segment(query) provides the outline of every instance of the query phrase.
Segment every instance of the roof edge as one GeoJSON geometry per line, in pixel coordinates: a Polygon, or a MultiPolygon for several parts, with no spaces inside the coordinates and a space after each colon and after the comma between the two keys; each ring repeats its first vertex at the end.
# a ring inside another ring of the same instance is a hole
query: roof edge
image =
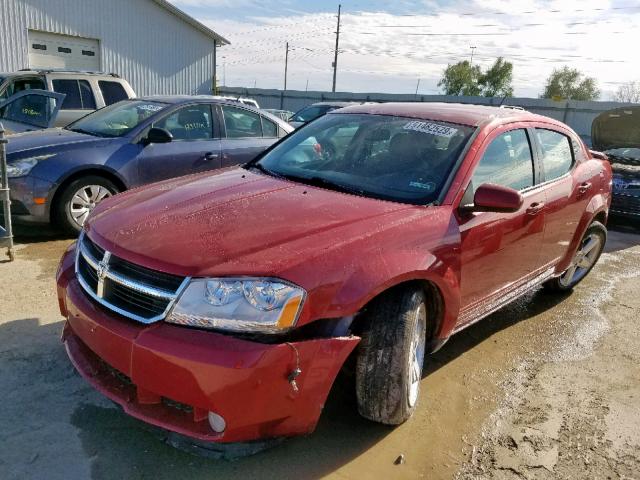
{"type": "Polygon", "coordinates": [[[215,32],[177,7],[165,0],[152,0],[163,8],[206,35],[214,39],[217,45],[221,46],[231,44],[228,40],[215,32]]]}

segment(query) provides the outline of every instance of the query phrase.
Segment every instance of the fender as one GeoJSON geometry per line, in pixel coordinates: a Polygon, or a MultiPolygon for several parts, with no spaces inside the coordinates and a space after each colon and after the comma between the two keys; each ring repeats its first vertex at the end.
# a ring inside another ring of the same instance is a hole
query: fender
{"type": "Polygon", "coordinates": [[[557,276],[569,268],[573,258],[586,231],[597,216],[603,213],[608,219],[608,202],[604,195],[600,193],[592,197],[592,198],[584,211],[572,240],[565,256],[557,265],[555,272],[557,276]]]}

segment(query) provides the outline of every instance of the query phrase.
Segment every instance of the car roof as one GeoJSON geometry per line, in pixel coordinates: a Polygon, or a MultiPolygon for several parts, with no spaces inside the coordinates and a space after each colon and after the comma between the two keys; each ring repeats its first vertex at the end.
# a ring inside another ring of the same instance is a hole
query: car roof
{"type": "Polygon", "coordinates": [[[64,70],[50,69],[40,69],[36,70],[30,69],[21,70],[12,72],[6,72],[0,73],[0,76],[5,77],[11,77],[27,75],[64,75],[77,77],[80,76],[88,76],[107,77],[113,79],[121,79],[118,75],[114,73],[87,71],[64,70]]]}
{"type": "Polygon", "coordinates": [[[389,115],[429,120],[443,121],[476,127],[497,119],[503,123],[522,121],[540,121],[553,124],[567,128],[564,124],[555,120],[523,110],[514,108],[455,103],[425,102],[407,102],[403,103],[392,103],[366,104],[351,106],[329,113],[333,114],[366,114],[389,115]]]}
{"type": "Polygon", "coordinates": [[[360,105],[361,103],[362,102],[357,102],[337,101],[329,101],[325,102],[317,102],[307,106],[335,106],[342,107],[356,105],[360,105]]]}

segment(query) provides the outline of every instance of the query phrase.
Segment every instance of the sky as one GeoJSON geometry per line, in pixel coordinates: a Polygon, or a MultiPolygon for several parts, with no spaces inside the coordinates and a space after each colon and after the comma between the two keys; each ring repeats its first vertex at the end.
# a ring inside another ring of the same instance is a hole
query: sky
{"type": "MultiPolygon", "coordinates": [[[[439,94],[441,90],[437,85],[446,66],[473,57],[473,63],[488,68],[500,55],[514,64],[514,90],[517,97],[538,97],[544,89],[545,81],[554,69],[567,65],[595,78],[602,92],[601,100],[609,100],[621,83],[640,80],[640,60],[637,53],[640,28],[640,0],[545,0],[531,1],[479,0],[413,0],[379,1],[343,0],[338,66],[337,91],[400,93],[439,94]]],[[[285,42],[290,44],[287,89],[295,90],[331,91],[338,2],[311,0],[170,0],[177,6],[231,42],[219,50],[219,77],[224,85],[237,87],[284,88],[285,42]]]]}

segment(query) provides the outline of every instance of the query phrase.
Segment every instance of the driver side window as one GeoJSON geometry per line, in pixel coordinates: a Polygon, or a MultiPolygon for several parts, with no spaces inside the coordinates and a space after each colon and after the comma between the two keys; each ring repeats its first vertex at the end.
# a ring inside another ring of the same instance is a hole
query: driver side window
{"type": "Polygon", "coordinates": [[[494,139],[488,147],[476,168],[472,178],[472,184],[474,193],[479,186],[485,183],[490,183],[519,190],[523,190],[534,185],[534,172],[532,152],[527,132],[522,129],[507,132],[494,139]]]}
{"type": "Polygon", "coordinates": [[[213,132],[212,111],[210,105],[206,104],[192,105],[181,108],[168,116],[160,120],[152,126],[164,129],[172,134],[174,141],[208,140],[213,138],[213,132]]]}

